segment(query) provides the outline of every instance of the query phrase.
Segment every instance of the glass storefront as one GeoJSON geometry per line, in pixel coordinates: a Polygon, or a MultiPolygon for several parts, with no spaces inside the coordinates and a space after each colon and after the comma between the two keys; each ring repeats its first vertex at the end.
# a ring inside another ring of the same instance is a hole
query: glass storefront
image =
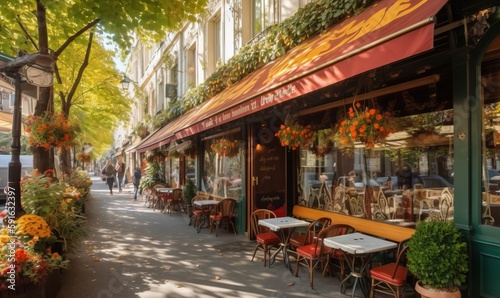
{"type": "Polygon", "coordinates": [[[500,226],[500,92],[499,88],[500,84],[500,60],[498,54],[499,49],[500,37],[497,37],[487,50],[481,69],[481,97],[482,123],[483,125],[482,130],[483,134],[482,151],[483,170],[482,177],[482,224],[496,226],[500,226]]]}
{"type": "Polygon", "coordinates": [[[242,164],[241,141],[238,140],[236,134],[232,134],[210,139],[204,141],[203,175],[202,180],[201,190],[208,193],[221,197],[240,198],[242,187],[242,164]]]}
{"type": "MultiPolygon", "coordinates": [[[[300,155],[299,192],[298,203],[309,207],[390,223],[411,225],[422,220],[452,221],[454,216],[453,191],[453,111],[451,107],[451,99],[446,98],[444,103],[436,100],[440,90],[432,85],[426,86],[388,95],[384,97],[360,102],[351,102],[346,105],[331,111],[337,117],[330,117],[330,123],[312,124],[317,127],[312,144],[307,148],[302,148],[300,155]],[[412,106],[403,104],[406,96],[414,101],[412,106]]],[[[303,120],[324,119],[320,114],[303,120]]]]}

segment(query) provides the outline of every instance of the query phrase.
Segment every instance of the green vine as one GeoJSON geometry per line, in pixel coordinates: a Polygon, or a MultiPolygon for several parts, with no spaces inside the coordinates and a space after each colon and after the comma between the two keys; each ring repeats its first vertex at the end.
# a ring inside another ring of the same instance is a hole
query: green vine
{"type": "Polygon", "coordinates": [[[257,43],[243,46],[237,53],[218,69],[204,82],[195,87],[189,89],[184,96],[182,102],[183,111],[187,111],[209,99],[238,82],[257,69],[280,57],[293,48],[311,37],[317,35],[331,26],[361,12],[368,6],[375,2],[375,0],[319,0],[310,3],[296,12],[293,16],[278,24],[271,27],[268,34],[257,43]]]}

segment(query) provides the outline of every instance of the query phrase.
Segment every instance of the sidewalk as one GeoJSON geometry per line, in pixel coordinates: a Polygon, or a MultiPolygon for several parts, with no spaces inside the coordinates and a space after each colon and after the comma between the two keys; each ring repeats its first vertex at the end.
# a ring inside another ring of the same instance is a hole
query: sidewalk
{"type": "MultiPolygon", "coordinates": [[[[195,229],[188,225],[187,215],[173,212],[170,216],[147,208],[142,201],[133,202],[132,187],[125,187],[121,193],[114,191],[114,195],[110,196],[105,183],[94,176],[90,199],[86,206],[88,238],[83,241],[79,250],[69,256],[71,261],[70,268],[63,273],[62,286],[57,298],[144,297],[148,298],[207,297],[349,297],[340,293],[338,277],[323,277],[319,270],[314,271],[314,289],[309,288],[309,276],[307,268],[301,266],[298,277],[294,277],[284,266],[279,258],[271,268],[264,267],[260,258],[250,262],[256,242],[247,239],[243,233],[235,235],[222,229],[217,237],[204,228],[198,235],[195,229]]],[[[356,297],[361,297],[361,291],[357,290],[356,297]]],[[[292,267],[296,263],[292,258],[292,267]]]]}

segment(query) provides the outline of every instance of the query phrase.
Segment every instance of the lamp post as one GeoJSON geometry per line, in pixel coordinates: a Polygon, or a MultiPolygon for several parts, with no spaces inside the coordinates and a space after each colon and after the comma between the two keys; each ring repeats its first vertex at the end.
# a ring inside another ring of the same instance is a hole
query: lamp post
{"type": "Polygon", "coordinates": [[[22,93],[21,86],[22,78],[25,78],[29,84],[40,87],[49,87],[53,85],[54,58],[51,55],[37,53],[35,54],[29,54],[21,56],[7,63],[0,71],[15,80],[15,91],[12,126],[11,160],[8,169],[8,178],[6,207],[9,219],[17,218],[23,214],[23,210],[21,204],[21,191],[20,187],[21,173],[20,151],[21,151],[20,139],[21,135],[21,107],[22,93]]]}

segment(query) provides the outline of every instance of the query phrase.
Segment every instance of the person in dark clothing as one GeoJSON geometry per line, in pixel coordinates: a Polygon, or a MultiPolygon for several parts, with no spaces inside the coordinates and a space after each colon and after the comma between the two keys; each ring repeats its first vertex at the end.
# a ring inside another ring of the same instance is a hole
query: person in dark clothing
{"type": "Polygon", "coordinates": [[[113,185],[115,178],[116,171],[114,166],[110,163],[112,162],[108,160],[105,166],[102,171],[102,173],[106,179],[106,182],[110,191],[110,195],[113,195],[113,185]]]}
{"type": "Polygon", "coordinates": [[[124,163],[120,160],[118,160],[116,165],[115,168],[117,175],[119,193],[120,192],[122,191],[122,185],[125,172],[125,163],[124,163]]]}
{"type": "Polygon", "coordinates": [[[139,188],[140,182],[142,175],[141,171],[137,166],[135,170],[134,169],[133,177],[134,195],[134,201],[138,200],[137,199],[137,196],[139,188]]]}

